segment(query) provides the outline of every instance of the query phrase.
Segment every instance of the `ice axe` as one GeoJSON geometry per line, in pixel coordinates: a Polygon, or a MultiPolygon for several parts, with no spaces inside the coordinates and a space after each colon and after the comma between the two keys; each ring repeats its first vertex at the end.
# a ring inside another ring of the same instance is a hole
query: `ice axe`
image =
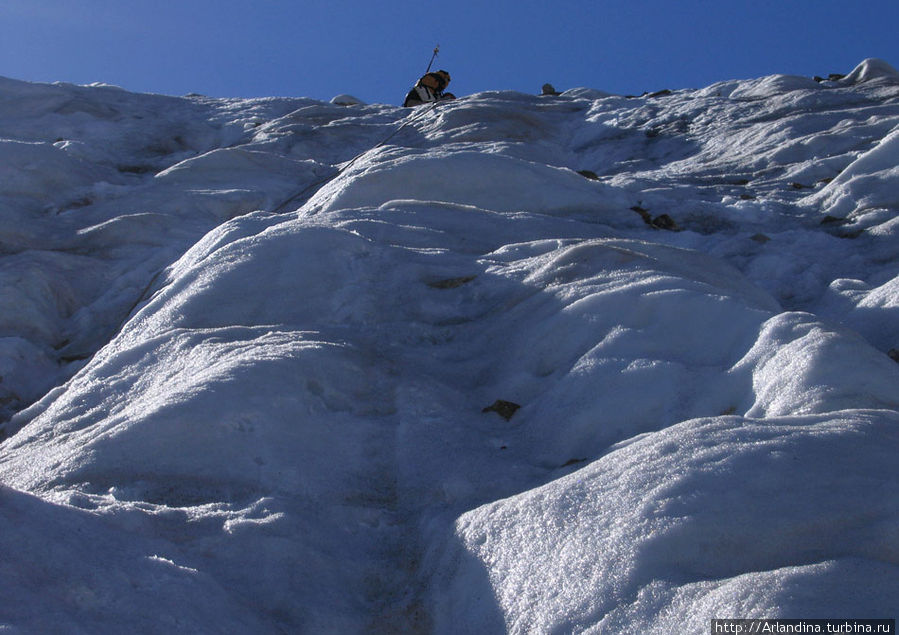
{"type": "Polygon", "coordinates": [[[439,48],[440,46],[438,43],[433,50],[433,53],[429,63],[427,67],[425,75],[426,74],[428,74],[433,63],[439,52],[439,48]]]}

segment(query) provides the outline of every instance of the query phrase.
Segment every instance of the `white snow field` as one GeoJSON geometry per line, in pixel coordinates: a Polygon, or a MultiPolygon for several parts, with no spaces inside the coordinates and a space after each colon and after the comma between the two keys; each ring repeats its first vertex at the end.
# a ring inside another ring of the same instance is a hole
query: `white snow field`
{"type": "Polygon", "coordinates": [[[346,94],[329,103],[289,98],[238,100],[133,94],[109,85],[36,84],[0,78],[0,551],[0,631],[11,633],[708,633],[712,618],[890,618],[899,614],[899,366],[899,242],[899,71],[873,58],[842,78],[769,77],[628,97],[578,87],[553,98],[498,90],[414,110],[363,102],[346,94]]]}

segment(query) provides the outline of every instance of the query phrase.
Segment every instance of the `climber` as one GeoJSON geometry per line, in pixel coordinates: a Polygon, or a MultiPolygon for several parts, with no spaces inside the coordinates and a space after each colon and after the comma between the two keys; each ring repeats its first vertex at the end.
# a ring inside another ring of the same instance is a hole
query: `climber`
{"type": "Polygon", "coordinates": [[[448,72],[444,70],[440,70],[435,72],[430,72],[421,77],[406,97],[403,105],[407,107],[420,105],[425,103],[429,103],[456,98],[452,93],[445,93],[444,91],[450,81],[450,76],[448,72]]]}
{"type": "Polygon", "coordinates": [[[542,96],[558,96],[562,94],[556,90],[553,85],[549,83],[545,83],[542,87],[542,96]]]}

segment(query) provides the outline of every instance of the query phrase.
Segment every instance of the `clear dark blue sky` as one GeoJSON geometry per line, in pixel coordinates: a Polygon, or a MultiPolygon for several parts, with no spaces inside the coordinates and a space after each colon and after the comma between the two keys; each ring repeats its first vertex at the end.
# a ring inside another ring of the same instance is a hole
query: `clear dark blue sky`
{"type": "Polygon", "coordinates": [[[436,43],[442,47],[434,68],[446,68],[453,76],[450,89],[459,96],[486,90],[507,88],[535,94],[546,81],[561,89],[583,86],[620,94],[705,86],[720,80],[749,78],[778,73],[812,76],[849,71],[864,58],[879,57],[899,68],[899,0],[416,0],[1,0],[0,5],[0,75],[29,81],[115,84],[132,91],[178,95],[193,92],[222,97],[305,96],[325,100],[346,92],[367,102],[399,103],[414,80],[423,73],[436,43]]]}

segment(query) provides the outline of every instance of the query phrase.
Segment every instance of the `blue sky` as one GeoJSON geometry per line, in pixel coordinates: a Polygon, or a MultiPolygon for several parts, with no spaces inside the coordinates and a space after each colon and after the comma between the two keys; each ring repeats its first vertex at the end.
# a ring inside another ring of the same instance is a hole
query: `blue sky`
{"type": "Polygon", "coordinates": [[[879,57],[899,68],[899,0],[556,0],[431,1],[427,0],[178,0],[3,0],[0,4],[0,75],[29,81],[106,82],[135,91],[178,95],[193,92],[222,97],[303,96],[326,100],[345,92],[368,102],[399,103],[414,80],[424,72],[436,43],[442,52],[434,66],[452,73],[451,91],[459,95],[494,89],[512,89],[535,94],[546,81],[561,89],[583,86],[620,94],[704,86],[719,81],[780,73],[810,76],[849,71],[866,57],[879,57]]]}

